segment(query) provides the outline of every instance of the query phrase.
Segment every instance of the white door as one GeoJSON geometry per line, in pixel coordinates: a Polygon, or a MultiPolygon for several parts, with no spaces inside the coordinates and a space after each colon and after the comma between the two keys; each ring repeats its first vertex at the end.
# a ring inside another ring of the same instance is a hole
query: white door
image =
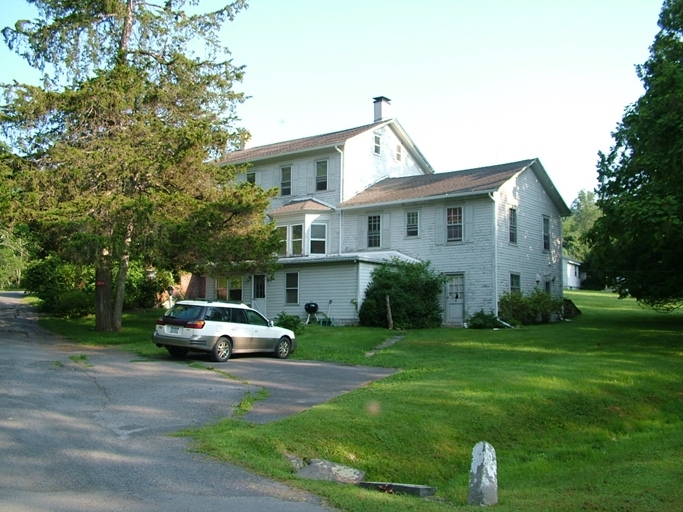
{"type": "Polygon", "coordinates": [[[464,321],[464,275],[460,274],[450,276],[446,286],[446,323],[462,325],[464,321]]]}
{"type": "Polygon", "coordinates": [[[252,282],[253,283],[252,290],[252,300],[251,307],[255,309],[265,316],[267,315],[266,308],[266,275],[253,275],[252,282]]]}

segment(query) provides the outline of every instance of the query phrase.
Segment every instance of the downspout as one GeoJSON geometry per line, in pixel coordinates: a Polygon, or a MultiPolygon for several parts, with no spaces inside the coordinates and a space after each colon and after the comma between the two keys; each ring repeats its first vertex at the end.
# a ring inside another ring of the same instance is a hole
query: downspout
{"type": "Polygon", "coordinates": [[[497,204],[493,191],[488,194],[493,203],[493,279],[493,286],[494,308],[493,310],[495,315],[498,316],[498,282],[497,278],[498,262],[498,236],[497,213],[497,204]]]}
{"type": "MultiPolygon", "coordinates": [[[[344,168],[344,155],[343,151],[339,149],[339,147],[335,145],[335,149],[340,153],[340,183],[339,204],[343,203],[344,168]]],[[[339,221],[338,250],[338,254],[341,255],[342,251],[342,239],[343,217],[343,212],[340,210],[338,210],[339,216],[339,221]]]]}

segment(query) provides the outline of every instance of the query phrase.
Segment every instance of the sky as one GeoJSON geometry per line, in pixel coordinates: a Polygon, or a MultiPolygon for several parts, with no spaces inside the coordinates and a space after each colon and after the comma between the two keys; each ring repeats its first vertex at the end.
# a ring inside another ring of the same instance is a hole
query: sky
{"type": "MultiPolygon", "coordinates": [[[[582,191],[596,188],[598,151],[608,152],[613,142],[611,135],[623,116],[624,109],[644,94],[634,66],[647,61],[663,0],[420,0],[251,0],[250,6],[222,29],[223,43],[229,47],[234,64],[247,66],[245,78],[236,88],[250,98],[237,109],[241,125],[252,133],[250,147],[346,129],[373,122],[373,97],[384,96],[391,99],[392,113],[437,172],[447,172],[538,157],[568,206],[582,191]]],[[[33,82],[39,76],[0,42],[0,82],[33,82]]],[[[0,28],[35,14],[20,0],[0,0],[0,28]]],[[[221,0],[201,0],[207,8],[218,6],[221,0]]]]}

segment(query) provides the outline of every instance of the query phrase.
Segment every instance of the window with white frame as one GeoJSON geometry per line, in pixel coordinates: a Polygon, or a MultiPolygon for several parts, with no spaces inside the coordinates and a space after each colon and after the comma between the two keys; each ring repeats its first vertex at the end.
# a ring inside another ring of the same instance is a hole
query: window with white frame
{"type": "Polygon", "coordinates": [[[520,274],[515,273],[511,273],[513,274],[510,274],[510,293],[521,293],[521,279],[520,274]]]}
{"type": "Polygon", "coordinates": [[[285,302],[288,304],[298,304],[299,300],[299,273],[285,273],[285,302]]]}
{"type": "Polygon", "coordinates": [[[300,225],[291,225],[291,255],[303,255],[303,225],[299,224],[300,225]]]}
{"type": "Polygon", "coordinates": [[[399,143],[396,147],[396,159],[397,161],[401,161],[402,159],[402,147],[399,143]]]}
{"type": "Polygon", "coordinates": [[[447,242],[459,242],[463,240],[463,211],[462,207],[451,207],[446,209],[446,224],[447,242]]]}
{"type": "Polygon", "coordinates": [[[373,248],[380,247],[381,243],[381,215],[370,215],[368,217],[367,244],[368,248],[373,248]]]}
{"type": "Polygon", "coordinates": [[[282,244],[278,251],[278,255],[282,256],[286,256],[288,253],[288,230],[287,226],[279,226],[276,228],[282,244]]]}
{"type": "Polygon", "coordinates": [[[216,284],[215,282],[216,290],[216,300],[226,300],[228,291],[228,281],[226,277],[221,277],[216,279],[216,284]]]}
{"type": "Polygon", "coordinates": [[[550,237],[550,218],[547,216],[543,216],[542,227],[543,225],[543,234],[542,232],[543,240],[543,251],[550,251],[551,246],[550,237]]]}
{"type": "Polygon", "coordinates": [[[247,172],[246,176],[246,180],[248,183],[255,184],[256,182],[256,173],[253,171],[249,171],[251,172],[247,172]]]}
{"type": "Polygon", "coordinates": [[[510,208],[508,212],[509,237],[509,242],[513,244],[517,244],[517,210],[514,208],[510,208]]]}
{"type": "Polygon", "coordinates": [[[374,154],[376,155],[380,155],[381,153],[381,136],[375,132],[374,137],[374,154]]]}
{"type": "Polygon", "coordinates": [[[419,211],[410,211],[406,213],[406,237],[417,237],[419,234],[419,211]]]}
{"type": "Polygon", "coordinates": [[[326,254],[327,224],[312,224],[310,232],[310,254],[326,254]]]}
{"type": "Polygon", "coordinates": [[[262,299],[266,297],[266,275],[253,275],[253,299],[262,299]]]}
{"type": "Polygon", "coordinates": [[[280,168],[281,179],[280,184],[280,192],[282,196],[291,195],[292,181],[292,170],[291,166],[285,166],[280,168]]]}
{"type": "Polygon", "coordinates": [[[234,276],[236,277],[231,277],[228,281],[229,288],[228,293],[228,300],[237,301],[242,301],[242,277],[238,276],[234,276]]]}
{"type": "Polygon", "coordinates": [[[316,161],[316,191],[323,191],[328,190],[328,160],[316,161]]]}

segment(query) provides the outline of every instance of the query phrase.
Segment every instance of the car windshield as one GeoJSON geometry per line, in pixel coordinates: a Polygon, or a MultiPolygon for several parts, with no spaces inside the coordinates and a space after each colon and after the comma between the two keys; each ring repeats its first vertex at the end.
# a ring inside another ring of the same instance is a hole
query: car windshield
{"type": "Polygon", "coordinates": [[[176,319],[187,320],[196,319],[200,317],[203,308],[202,306],[182,304],[175,304],[170,310],[166,312],[164,316],[176,319]]]}

